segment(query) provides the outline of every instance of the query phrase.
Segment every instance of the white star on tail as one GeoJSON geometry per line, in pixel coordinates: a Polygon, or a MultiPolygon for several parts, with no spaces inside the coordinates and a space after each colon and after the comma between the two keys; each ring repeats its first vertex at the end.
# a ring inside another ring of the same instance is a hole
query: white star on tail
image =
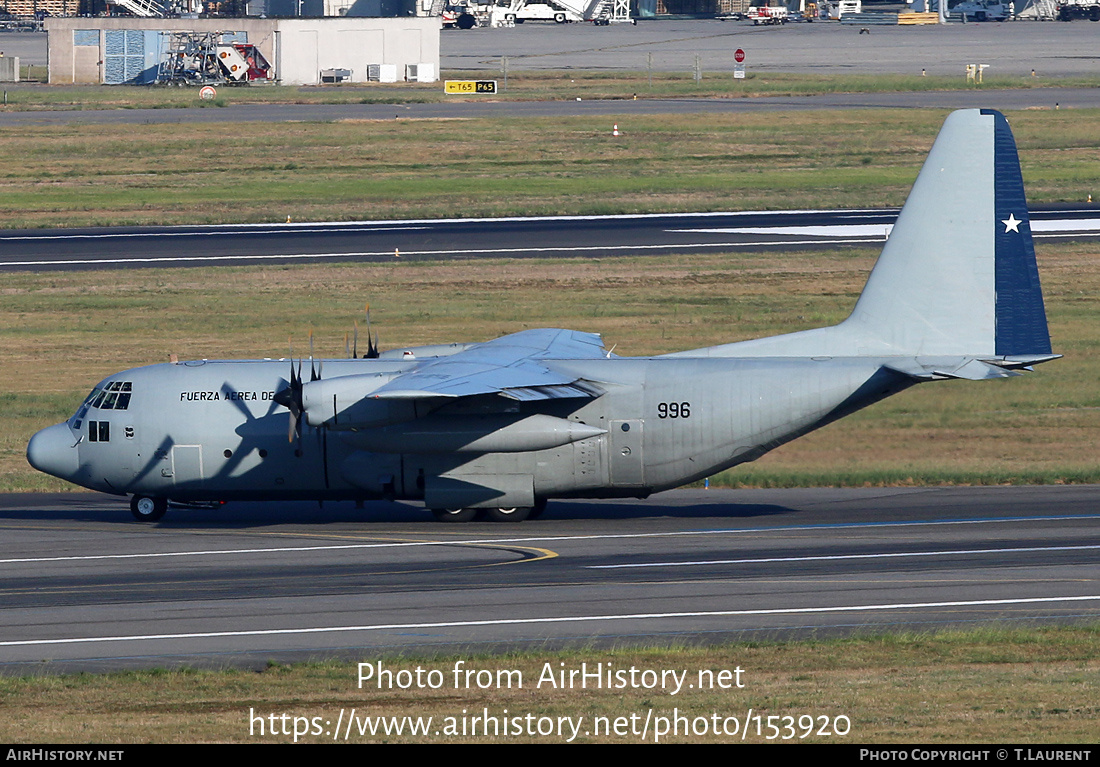
{"type": "Polygon", "coordinates": [[[1010,213],[1009,219],[1000,221],[1006,226],[1005,233],[1012,232],[1019,232],[1018,225],[1023,222],[1014,218],[1014,214],[1010,213]]]}

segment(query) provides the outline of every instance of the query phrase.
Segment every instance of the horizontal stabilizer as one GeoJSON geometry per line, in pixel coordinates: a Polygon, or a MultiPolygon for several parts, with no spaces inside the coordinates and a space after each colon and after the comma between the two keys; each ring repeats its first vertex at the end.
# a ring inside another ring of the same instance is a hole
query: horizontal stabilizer
{"type": "Polygon", "coordinates": [[[973,358],[914,358],[902,360],[893,360],[886,364],[885,368],[899,372],[919,381],[950,379],[985,380],[1018,376],[1020,373],[1002,366],[973,358]]]}

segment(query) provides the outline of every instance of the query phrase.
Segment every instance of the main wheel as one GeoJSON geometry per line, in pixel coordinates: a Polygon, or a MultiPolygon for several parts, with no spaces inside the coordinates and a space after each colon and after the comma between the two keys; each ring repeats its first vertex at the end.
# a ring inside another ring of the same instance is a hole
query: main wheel
{"type": "Polygon", "coordinates": [[[443,508],[431,510],[437,521],[452,523],[463,523],[471,521],[474,517],[477,511],[475,508],[458,508],[450,509],[443,508]]]}
{"type": "Polygon", "coordinates": [[[163,517],[167,510],[167,499],[163,498],[157,498],[141,495],[134,495],[131,499],[131,510],[132,514],[138,521],[147,522],[157,521],[163,517]]]}
{"type": "Polygon", "coordinates": [[[516,523],[521,522],[527,518],[531,511],[531,507],[511,507],[509,508],[489,508],[486,515],[489,521],[496,522],[511,522],[516,523]]]}

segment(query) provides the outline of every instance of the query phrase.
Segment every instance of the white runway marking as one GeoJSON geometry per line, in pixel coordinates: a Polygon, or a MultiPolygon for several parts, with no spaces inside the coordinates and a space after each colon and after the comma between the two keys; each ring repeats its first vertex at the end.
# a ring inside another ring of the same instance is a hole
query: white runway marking
{"type": "Polygon", "coordinates": [[[1100,217],[1090,219],[1072,219],[1045,221],[1031,221],[1031,229],[1033,233],[1062,232],[1095,232],[1100,230],[1100,217]]]}
{"type": "Polygon", "coordinates": [[[892,230],[893,224],[838,224],[836,225],[816,225],[701,229],[671,229],[666,231],[677,233],[743,234],[786,236],[847,237],[876,237],[884,240],[892,230]]]}
{"type": "Polygon", "coordinates": [[[241,637],[358,632],[389,630],[414,630],[489,626],[550,624],[684,618],[807,614],[818,613],[888,611],[892,610],[1040,604],[1067,602],[1100,601],[1100,595],[1003,599],[837,606],[831,607],[784,608],[745,610],[698,611],[550,617],[521,619],[496,619],[415,623],[384,624],[285,629],[250,630],[120,636],[80,637],[74,638],[2,641],[0,647],[55,645],[84,643],[241,637]]]}
{"type": "Polygon", "coordinates": [[[0,242],[11,241],[31,241],[103,239],[170,237],[199,237],[268,234],[282,234],[293,233],[297,234],[396,231],[412,231],[426,229],[426,226],[342,226],[338,229],[326,228],[302,228],[291,225],[267,229],[254,229],[238,231],[207,231],[203,230],[172,232],[115,232],[20,236],[0,236],[0,242]]]}
{"type": "MultiPolygon", "coordinates": [[[[893,224],[835,224],[831,225],[775,226],[728,228],[706,228],[670,229],[665,231],[676,233],[709,234],[744,234],[786,236],[841,237],[876,237],[883,240],[892,232],[893,224]]],[[[1037,236],[1065,236],[1069,233],[1076,234],[1094,234],[1100,231],[1100,219],[1034,220],[1030,222],[1032,233],[1037,236]]]]}

